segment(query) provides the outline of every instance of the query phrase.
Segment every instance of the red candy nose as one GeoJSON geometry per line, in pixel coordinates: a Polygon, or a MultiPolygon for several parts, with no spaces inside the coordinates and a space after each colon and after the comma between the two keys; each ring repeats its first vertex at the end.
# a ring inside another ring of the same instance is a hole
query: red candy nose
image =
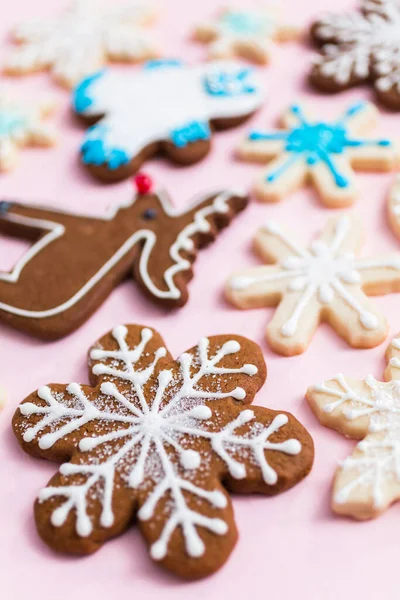
{"type": "Polygon", "coordinates": [[[151,178],[147,174],[143,173],[138,173],[134,178],[134,184],[136,187],[138,195],[139,194],[145,194],[150,193],[153,187],[153,182],[151,178]]]}

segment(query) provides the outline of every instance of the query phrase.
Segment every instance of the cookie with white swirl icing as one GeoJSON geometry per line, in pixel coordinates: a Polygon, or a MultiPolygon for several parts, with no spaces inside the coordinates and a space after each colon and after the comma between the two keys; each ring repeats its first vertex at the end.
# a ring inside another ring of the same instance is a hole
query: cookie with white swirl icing
{"type": "Polygon", "coordinates": [[[14,416],[13,427],[22,448],[31,455],[63,463],[58,472],[39,493],[35,506],[35,518],[39,534],[53,549],[81,554],[92,553],[108,540],[124,532],[133,522],[137,523],[148,545],[151,558],[165,568],[182,577],[192,579],[206,576],[218,570],[229,556],[238,538],[229,491],[275,495],[293,486],[307,475],[313,464],[313,442],[307,431],[291,414],[250,405],[266,378],[266,368],[261,349],[248,339],[234,335],[221,335],[205,338],[174,361],[158,332],[140,325],[116,326],[89,350],[90,386],[73,383],[68,385],[52,384],[40,388],[21,403],[14,416]]]}

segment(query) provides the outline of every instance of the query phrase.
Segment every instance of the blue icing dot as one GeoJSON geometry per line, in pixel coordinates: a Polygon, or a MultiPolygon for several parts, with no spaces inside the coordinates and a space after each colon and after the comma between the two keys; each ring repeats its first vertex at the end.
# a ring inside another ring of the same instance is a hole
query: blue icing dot
{"type": "Polygon", "coordinates": [[[170,136],[171,141],[179,148],[182,148],[189,144],[189,143],[201,140],[208,140],[210,137],[210,128],[208,124],[209,123],[197,121],[193,121],[182,127],[174,129],[171,133],[170,136]]]}
{"type": "Polygon", "coordinates": [[[0,136],[8,136],[25,126],[26,120],[16,112],[12,111],[7,112],[3,110],[0,114],[0,136]]]}
{"type": "Polygon", "coordinates": [[[94,99],[90,94],[90,88],[93,82],[97,80],[103,76],[105,72],[103,69],[86,78],[81,81],[75,89],[73,95],[73,104],[74,110],[78,113],[82,113],[94,103],[94,99]]]}
{"type": "Polygon", "coordinates": [[[377,142],[379,146],[386,147],[391,146],[391,141],[389,140],[380,140],[377,142]]]}
{"type": "Polygon", "coordinates": [[[153,70],[163,68],[180,68],[183,66],[183,62],[177,59],[156,59],[148,61],[144,64],[144,69],[149,70],[153,70]]]}
{"type": "Polygon", "coordinates": [[[99,137],[95,138],[92,137],[88,139],[82,144],[81,149],[82,159],[85,164],[99,166],[106,164],[109,169],[114,170],[130,162],[130,158],[123,148],[111,147],[107,145],[103,137],[106,133],[103,127],[99,126],[100,127],[92,127],[89,131],[90,134],[96,133],[99,137]]]}
{"type": "Polygon", "coordinates": [[[256,87],[250,80],[253,70],[248,68],[244,68],[233,71],[212,70],[204,77],[204,86],[207,93],[213,96],[220,96],[229,97],[247,94],[251,94],[256,92],[256,87]]]}

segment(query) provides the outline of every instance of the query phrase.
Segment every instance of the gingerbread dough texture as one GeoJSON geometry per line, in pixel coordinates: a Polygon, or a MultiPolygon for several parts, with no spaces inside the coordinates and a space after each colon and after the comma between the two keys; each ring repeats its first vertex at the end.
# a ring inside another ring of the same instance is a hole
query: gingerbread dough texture
{"type": "Polygon", "coordinates": [[[247,197],[239,192],[226,190],[198,196],[190,207],[181,212],[174,210],[165,191],[150,191],[144,194],[139,193],[123,205],[115,207],[101,217],[96,218],[61,212],[53,209],[4,201],[0,202],[0,233],[32,240],[32,246],[15,265],[11,273],[0,273],[0,319],[5,323],[44,339],[56,339],[68,334],[85,322],[118,284],[128,276],[133,276],[138,285],[150,299],[170,308],[183,306],[188,300],[188,283],[193,275],[192,265],[198,250],[213,241],[220,230],[227,226],[235,215],[246,207],[247,197]]]}
{"type": "Polygon", "coordinates": [[[293,486],[309,473],[313,460],[313,441],[304,428],[291,414],[250,405],[266,377],[266,367],[260,348],[251,341],[237,335],[221,335],[205,338],[174,361],[159,334],[150,328],[138,325],[116,326],[89,350],[89,369],[91,386],[72,383],[68,385],[52,384],[39,388],[20,405],[14,416],[13,427],[22,448],[31,455],[63,463],[59,471],[39,493],[35,506],[35,518],[39,534],[53,549],[81,554],[93,553],[109,539],[122,533],[135,521],[147,543],[151,558],[165,568],[184,578],[194,579],[214,573],[226,561],[238,538],[229,492],[275,495],[293,486]]]}

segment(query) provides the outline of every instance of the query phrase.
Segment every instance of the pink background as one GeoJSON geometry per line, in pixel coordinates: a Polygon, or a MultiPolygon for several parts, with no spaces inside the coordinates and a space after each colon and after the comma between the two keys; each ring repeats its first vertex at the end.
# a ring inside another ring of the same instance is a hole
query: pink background
{"type": "MultiPolygon", "coordinates": [[[[0,595],[7,600],[46,598],[108,598],[111,592],[116,598],[178,599],[203,595],[212,600],[230,595],[235,598],[255,595],[282,600],[295,598],[326,599],[359,597],[397,599],[400,546],[398,507],[394,507],[376,521],[360,523],[333,516],[330,509],[331,479],[336,463],[350,452],[354,443],[320,426],[302,399],[307,386],[342,371],[361,378],[370,372],[381,378],[386,343],[370,351],[352,351],[326,326],[320,327],[307,353],[291,359],[272,354],[264,340],[264,329],[273,311],[269,309],[240,312],[227,305],[222,296],[223,281],[235,267],[258,263],[251,251],[250,238],[260,222],[269,217],[297,230],[298,238],[306,240],[321,228],[331,212],[323,208],[310,188],[290,196],[277,206],[254,203],[197,261],[188,304],[178,312],[168,313],[148,303],[131,280],[121,285],[79,331],[57,343],[42,343],[1,326],[0,331],[0,382],[8,389],[8,404],[0,416],[0,595]],[[86,381],[85,354],[88,346],[117,322],[138,322],[158,328],[175,354],[184,350],[204,335],[231,332],[248,335],[262,346],[269,369],[269,377],[257,400],[257,404],[291,411],[310,429],[316,444],[315,466],[310,476],[294,489],[273,499],[254,497],[235,498],[234,505],[241,539],[226,566],[212,578],[194,583],[181,582],[152,564],[136,528],[104,546],[97,554],[83,559],[54,554],[36,536],[32,511],[33,499],[58,466],[27,457],[18,447],[9,423],[17,404],[36,387],[49,382],[86,381]]],[[[45,74],[10,81],[11,86],[34,99],[52,92],[60,102],[56,119],[61,139],[56,149],[23,151],[18,170],[0,177],[0,195],[98,215],[133,193],[130,181],[104,188],[88,177],[78,164],[77,153],[82,131],[69,114],[69,94],[53,84],[45,74]]],[[[208,188],[238,186],[249,187],[259,167],[232,160],[232,150],[248,129],[249,124],[216,136],[209,156],[200,164],[182,170],[156,159],[147,164],[146,171],[170,190],[176,205],[183,208],[193,195],[208,188]]],[[[253,125],[273,126],[280,111],[292,100],[306,97],[322,115],[336,117],[350,100],[374,97],[369,87],[334,96],[314,95],[305,82],[312,51],[304,44],[291,43],[277,49],[272,64],[263,71],[270,90],[266,106],[253,118],[253,125]]],[[[153,32],[164,54],[194,61],[205,57],[205,48],[187,40],[193,23],[208,17],[219,4],[216,0],[160,2],[160,20],[153,32]]],[[[399,249],[399,244],[387,226],[385,197],[394,175],[359,174],[358,181],[360,194],[355,209],[363,218],[366,231],[365,255],[399,249]]],[[[0,59],[6,54],[8,29],[22,18],[43,15],[64,5],[60,0],[3,0],[0,24],[0,59]]],[[[321,10],[350,7],[352,3],[345,0],[284,0],[285,13],[296,22],[305,24],[321,10]]],[[[400,330],[399,295],[376,298],[376,304],[388,316],[391,327],[389,339],[400,330]]],[[[0,269],[9,269],[24,249],[24,245],[0,239],[0,269]]],[[[382,113],[380,135],[397,134],[400,114],[382,113]]]]}

